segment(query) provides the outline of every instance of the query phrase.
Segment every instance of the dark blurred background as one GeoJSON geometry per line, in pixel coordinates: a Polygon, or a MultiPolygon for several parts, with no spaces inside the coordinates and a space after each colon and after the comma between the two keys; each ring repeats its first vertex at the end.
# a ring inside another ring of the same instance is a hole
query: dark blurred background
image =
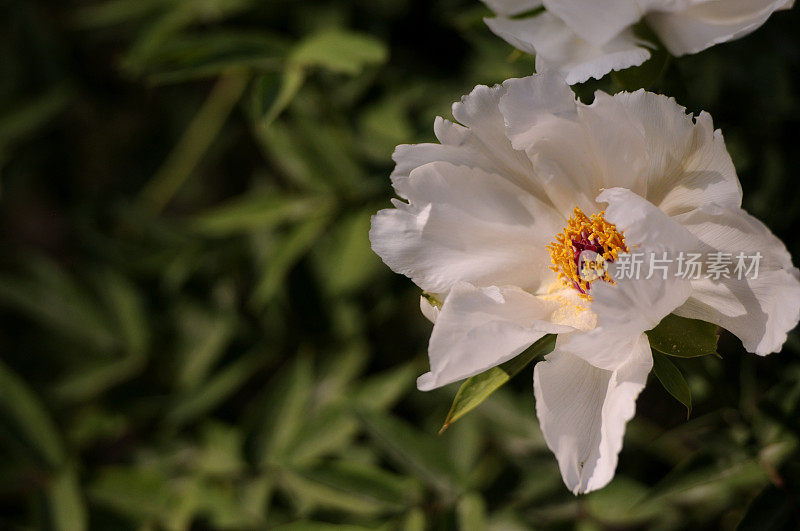
{"type": "MultiPolygon", "coordinates": [[[[477,0],[59,0],[0,0],[0,530],[407,529],[797,529],[800,488],[800,338],[792,333],[783,353],[757,359],[727,333],[720,338],[720,356],[677,361],[693,392],[692,416],[652,378],[628,431],[616,479],[606,489],[578,499],[565,489],[535,420],[530,368],[442,435],[436,436],[458,386],[423,394],[415,389],[414,378],[427,369],[426,344],[431,325],[418,313],[419,290],[407,279],[391,273],[368,248],[369,215],[388,205],[394,145],[433,140],[432,121],[476,84],[492,84],[533,72],[533,62],[490,33],[481,20],[490,12],[477,0]]],[[[777,13],[761,30],[741,40],[671,62],[660,55],[636,76],[621,74],[576,89],[586,102],[597,87],[611,92],[643,83],[670,95],[693,112],[708,110],[724,133],[745,190],[745,207],[768,224],[800,260],[799,126],[800,17],[796,11],[777,13]]]]}

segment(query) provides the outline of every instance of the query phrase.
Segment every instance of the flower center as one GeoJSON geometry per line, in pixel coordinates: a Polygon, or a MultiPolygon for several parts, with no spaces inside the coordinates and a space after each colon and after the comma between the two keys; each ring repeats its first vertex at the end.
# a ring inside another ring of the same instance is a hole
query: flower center
{"type": "Polygon", "coordinates": [[[553,264],[550,268],[557,273],[560,281],[566,286],[577,290],[583,299],[590,299],[589,291],[591,282],[599,279],[614,284],[606,269],[606,263],[616,260],[620,252],[628,252],[624,237],[614,225],[605,220],[603,211],[588,217],[576,206],[562,233],[555,235],[555,241],[547,246],[553,264]]]}

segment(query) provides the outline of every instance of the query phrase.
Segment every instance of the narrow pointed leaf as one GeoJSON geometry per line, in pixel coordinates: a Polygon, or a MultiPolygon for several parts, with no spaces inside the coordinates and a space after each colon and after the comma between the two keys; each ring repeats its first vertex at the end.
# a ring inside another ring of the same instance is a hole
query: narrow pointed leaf
{"type": "Polygon", "coordinates": [[[273,72],[266,73],[257,78],[253,84],[251,95],[251,103],[253,116],[258,126],[264,128],[270,125],[291,103],[301,88],[305,80],[305,71],[297,65],[290,64],[281,73],[273,72]]]}
{"type": "Polygon", "coordinates": [[[367,432],[371,435],[377,446],[382,447],[393,460],[446,496],[451,495],[456,491],[460,479],[454,465],[442,446],[438,441],[427,434],[417,430],[406,423],[377,411],[358,409],[357,413],[367,432]]]}
{"type": "Polygon", "coordinates": [[[59,466],[64,462],[66,457],[60,434],[51,416],[38,396],[29,388],[24,380],[14,373],[5,365],[0,362],[0,416],[7,425],[13,429],[13,433],[26,445],[37,458],[54,468],[59,466]]]}
{"type": "Polygon", "coordinates": [[[521,354],[507,362],[470,378],[463,383],[457,393],[450,410],[445,420],[441,432],[445,430],[453,423],[458,420],[478,406],[513,377],[525,368],[536,358],[550,353],[555,345],[556,335],[548,335],[541,339],[521,354]]]}
{"type": "Polygon", "coordinates": [[[680,371],[669,358],[657,352],[653,352],[654,369],[654,373],[667,391],[687,408],[687,418],[691,415],[692,405],[691,391],[685,379],[680,371]]]}

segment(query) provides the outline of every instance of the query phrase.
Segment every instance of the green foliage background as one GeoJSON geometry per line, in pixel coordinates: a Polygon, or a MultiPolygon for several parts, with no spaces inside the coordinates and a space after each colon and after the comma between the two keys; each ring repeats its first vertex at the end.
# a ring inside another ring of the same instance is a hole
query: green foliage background
{"type": "MultiPolygon", "coordinates": [[[[737,339],[723,333],[719,358],[674,359],[693,391],[693,417],[652,378],[629,427],[616,479],[607,489],[577,499],[565,489],[536,424],[529,367],[474,411],[437,436],[458,386],[427,393],[416,392],[413,379],[425,370],[429,325],[418,312],[419,293],[407,279],[393,274],[369,251],[369,215],[388,204],[394,145],[433,140],[432,120],[473,87],[531,73],[534,63],[491,34],[480,19],[489,12],[476,0],[60,0],[1,0],[0,19],[0,529],[498,529],[795,529],[800,492],[800,338],[792,333],[782,354],[763,359],[745,354],[737,339]]],[[[800,257],[797,130],[800,126],[798,12],[778,13],[758,33],[694,56],[663,62],[577,89],[587,101],[594,90],[651,85],[696,112],[705,108],[723,130],[745,189],[745,206],[785,240],[797,262],[800,257]]]]}

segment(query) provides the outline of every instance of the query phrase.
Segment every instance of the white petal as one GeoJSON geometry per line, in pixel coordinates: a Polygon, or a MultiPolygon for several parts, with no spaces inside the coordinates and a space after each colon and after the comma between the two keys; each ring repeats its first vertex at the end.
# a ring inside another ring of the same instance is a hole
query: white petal
{"type": "Polygon", "coordinates": [[[512,16],[523,13],[542,6],[542,0],[482,0],[495,14],[512,16]]]}
{"type": "Polygon", "coordinates": [[[616,226],[624,235],[626,245],[633,251],[649,253],[671,252],[684,250],[691,251],[701,248],[702,244],[696,235],[685,227],[683,223],[672,219],[650,202],[630,190],[623,188],[609,188],[598,195],[597,202],[609,204],[605,209],[605,219],[616,226]]]}
{"type": "Polygon", "coordinates": [[[642,91],[611,96],[599,91],[591,105],[578,104],[575,113],[559,112],[537,122],[521,110],[537,90],[542,91],[533,81],[520,80],[514,86],[510,85],[500,104],[507,121],[508,135],[515,148],[526,150],[540,179],[545,183],[551,200],[564,215],[576,205],[587,211],[592,208],[594,197],[604,188],[625,187],[648,199],[670,215],[678,214],[711,202],[737,207],[741,201],[741,189],[721,134],[714,131],[710,117],[704,113],[695,120],[672,99],[642,91]]]}
{"type": "Polygon", "coordinates": [[[673,56],[696,53],[716,44],[736,39],[744,36],[763,25],[774,11],[791,7],[793,0],[717,0],[697,4],[679,12],[652,12],[647,17],[647,21],[673,56]]]}
{"type": "Polygon", "coordinates": [[[500,85],[494,87],[478,86],[453,107],[454,116],[462,125],[437,117],[434,124],[434,130],[440,144],[398,145],[393,157],[397,165],[391,176],[393,185],[400,197],[407,198],[407,181],[412,170],[430,162],[442,161],[477,168],[502,176],[534,195],[544,198],[541,188],[532,177],[532,167],[525,154],[514,150],[504,132],[504,121],[498,107],[500,98],[506,90],[500,85]]]}
{"type": "Polygon", "coordinates": [[[407,275],[424,290],[433,293],[446,293],[456,282],[465,281],[484,286],[498,284],[515,285],[535,291],[544,282],[551,282],[550,259],[545,246],[564,223],[563,219],[550,208],[506,179],[477,169],[437,162],[425,165],[413,171],[406,185],[410,204],[395,201],[396,208],[383,210],[373,217],[370,238],[373,250],[396,272],[407,275]]]}
{"type": "MultiPolygon", "coordinates": [[[[604,191],[598,198],[599,202],[609,202],[605,217],[624,233],[627,245],[635,252],[641,255],[644,262],[640,275],[630,278],[618,278],[615,284],[596,282],[591,285],[591,309],[597,316],[597,327],[586,334],[578,334],[563,348],[597,367],[609,370],[617,369],[625,360],[618,349],[601,347],[602,345],[624,343],[626,338],[634,337],[657,326],[662,319],[684,304],[691,293],[691,282],[675,275],[675,261],[665,273],[658,272],[652,276],[648,275],[649,257],[662,258],[665,251],[673,260],[680,251],[696,249],[702,245],[696,237],[649,202],[626,189],[616,188],[604,191]]],[[[611,264],[612,277],[618,264],[611,264]]]]}
{"type": "MultiPolygon", "coordinates": [[[[634,93],[621,93],[610,98],[604,94],[598,94],[598,99],[592,106],[595,113],[603,115],[604,119],[596,120],[596,131],[602,130],[615,115],[640,137],[642,141],[622,144],[614,151],[616,159],[629,160],[636,157],[636,150],[642,149],[645,163],[639,172],[629,176],[631,188],[671,215],[690,210],[711,202],[733,206],[740,206],[742,193],[735,170],[720,132],[714,130],[711,117],[704,112],[695,120],[673,99],[640,90],[634,93]]],[[[608,165],[612,170],[621,171],[608,165]]]]}
{"type": "Polygon", "coordinates": [[[420,390],[426,391],[473,376],[513,358],[547,333],[560,333],[572,331],[571,327],[551,323],[550,318],[559,305],[532,295],[518,288],[511,287],[503,288],[494,287],[478,288],[466,283],[459,283],[453,287],[438,315],[430,341],[429,352],[431,371],[419,377],[417,384],[420,390]]]}
{"type": "Polygon", "coordinates": [[[563,78],[553,71],[517,79],[511,79],[504,82],[505,93],[500,99],[498,106],[504,120],[506,134],[515,150],[525,151],[537,140],[546,135],[549,128],[561,120],[572,122],[577,120],[577,104],[575,95],[563,78]]]}
{"type": "Polygon", "coordinates": [[[622,70],[629,67],[640,65],[650,57],[650,52],[643,48],[630,30],[624,30],[609,41],[601,45],[593,44],[581,38],[560,19],[552,14],[546,12],[537,16],[519,20],[500,17],[484,20],[493,32],[520,50],[536,55],[537,71],[541,72],[547,69],[555,69],[571,84],[583,82],[591,78],[599,79],[613,70],[622,70]]]}
{"type": "Polygon", "coordinates": [[[596,0],[543,0],[547,10],[560,18],[576,33],[585,40],[597,45],[602,45],[608,43],[622,31],[638,21],[642,14],[635,0],[604,0],[600,3],[596,0]]]}
{"type": "MultiPolygon", "coordinates": [[[[493,33],[500,37],[516,48],[531,54],[536,55],[543,53],[542,49],[550,39],[547,34],[551,25],[559,23],[558,19],[546,13],[537,16],[521,19],[510,19],[505,17],[485,18],[484,21],[493,33]]],[[[561,22],[560,29],[567,28],[561,22]]]]}
{"type": "Polygon", "coordinates": [[[527,103],[543,97],[538,94],[556,93],[552,76],[544,75],[523,79],[508,85],[508,92],[501,100],[500,107],[506,117],[508,135],[516,149],[525,149],[532,162],[537,176],[544,182],[551,202],[567,217],[577,205],[586,213],[597,210],[594,199],[603,188],[621,186],[634,189],[643,187],[642,180],[648,169],[647,141],[644,129],[632,119],[622,101],[598,92],[595,101],[591,106],[573,103],[573,108],[549,106],[554,109],[536,120],[539,105],[529,105],[535,111],[523,112],[527,103]]]}
{"type": "Polygon", "coordinates": [[[714,131],[710,115],[703,113],[695,120],[671,98],[640,90],[634,93],[620,93],[612,97],[599,92],[592,105],[581,109],[581,118],[602,175],[601,187],[623,186],[646,198],[669,215],[685,212],[711,202],[738,207],[743,193],[720,131],[714,131]]]}
{"type": "Polygon", "coordinates": [[[581,153],[581,143],[585,144],[584,131],[578,119],[577,106],[574,94],[564,80],[556,72],[548,72],[524,78],[506,81],[504,85],[507,91],[500,101],[500,109],[505,118],[507,134],[516,149],[525,150],[532,161],[536,177],[541,181],[550,201],[564,217],[569,217],[576,205],[587,211],[593,210],[595,192],[591,178],[593,173],[581,164],[582,158],[590,155],[581,153]]]}
{"type": "Polygon", "coordinates": [[[592,289],[592,311],[597,314],[597,327],[583,334],[579,334],[563,349],[581,358],[596,367],[608,370],[616,370],[625,360],[624,353],[615,348],[602,348],[606,344],[618,345],[626,343],[627,338],[655,328],[662,319],[685,304],[691,293],[691,282],[669,276],[665,280],[657,276],[645,281],[644,276],[639,279],[618,280],[615,285],[599,282],[592,289]]]}
{"type": "MultiPolygon", "coordinates": [[[[730,268],[731,279],[713,280],[705,277],[689,281],[691,288],[690,296],[682,305],[674,309],[675,314],[715,323],[738,336],[747,350],[762,355],[780,350],[789,332],[800,320],[800,277],[784,245],[764,225],[741,209],[707,205],[678,216],[653,223],[645,218],[656,219],[663,214],[649,203],[625,190],[615,189],[606,191],[598,197],[598,201],[610,201],[605,217],[624,231],[627,243],[639,242],[643,250],[668,251],[673,258],[680,251],[706,254],[716,251],[731,253],[734,262],[730,268]],[[741,252],[750,257],[758,252],[764,257],[760,264],[758,279],[735,277],[735,256],[741,252]]],[[[683,296],[684,282],[669,288],[662,299],[648,309],[639,308],[624,318],[636,323],[638,314],[655,323],[659,313],[666,315],[679,294],[683,296]]],[[[618,315],[624,315],[621,310],[615,312],[595,305],[608,305],[614,286],[600,285],[593,287],[593,308],[598,314],[598,331],[609,327],[605,321],[614,321],[618,315]]],[[[643,283],[651,291],[656,286],[643,283]]]]}
{"type": "Polygon", "coordinates": [[[559,336],[556,350],[535,366],[534,387],[537,414],[546,442],[557,458],[562,477],[567,487],[575,494],[585,493],[604,487],[613,478],[623,441],[626,423],[635,415],[635,400],[644,387],[653,364],[649,344],[645,334],[629,339],[626,343],[613,345],[603,344],[601,348],[617,348],[624,362],[614,372],[593,367],[581,358],[561,349],[562,337],[559,336]]]}
{"type": "Polygon", "coordinates": [[[714,250],[732,253],[733,263],[730,268],[731,278],[717,281],[706,278],[692,281],[692,297],[674,313],[687,317],[713,322],[737,335],[747,350],[762,355],[779,351],[786,340],[788,332],[794,328],[800,319],[800,272],[792,265],[790,256],[782,242],[771,233],[767,227],[741,209],[728,209],[711,205],[675,218],[707,245],[707,251],[714,250]],[[736,257],[741,251],[748,257],[759,251],[764,257],[760,263],[758,279],[743,276],[741,280],[734,273],[736,257]]]}
{"type": "Polygon", "coordinates": [[[505,122],[499,108],[499,102],[507,89],[502,85],[490,87],[480,85],[475,87],[471,93],[461,98],[461,102],[453,103],[452,112],[455,119],[469,129],[471,136],[498,168],[496,173],[510,180],[522,188],[539,197],[543,197],[541,189],[532,177],[531,165],[525,153],[513,149],[505,133],[505,122]]]}

